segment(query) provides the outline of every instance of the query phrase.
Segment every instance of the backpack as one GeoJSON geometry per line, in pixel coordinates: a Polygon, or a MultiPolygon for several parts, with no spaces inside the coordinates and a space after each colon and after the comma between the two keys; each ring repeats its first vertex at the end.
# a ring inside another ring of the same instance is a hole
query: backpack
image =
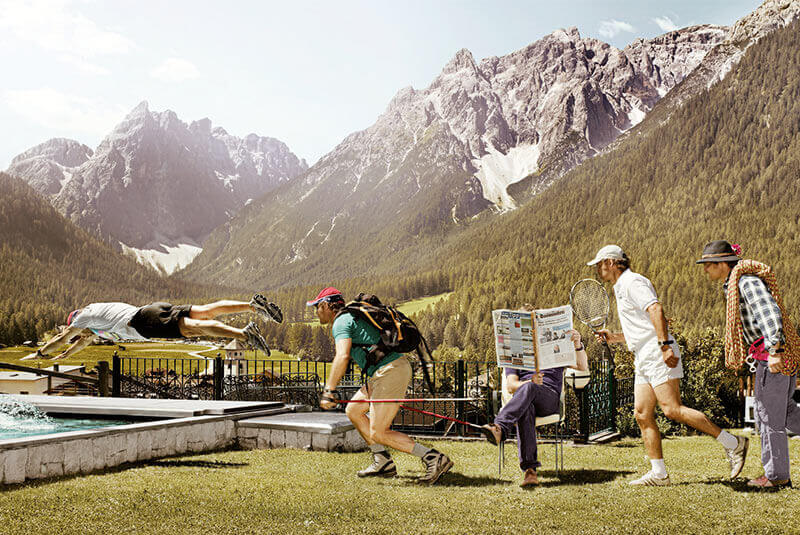
{"type": "Polygon", "coordinates": [[[362,319],[376,328],[380,336],[379,342],[375,344],[352,344],[356,347],[360,347],[366,351],[366,365],[363,371],[378,363],[389,353],[407,353],[416,352],[422,368],[424,379],[432,395],[435,390],[431,380],[428,367],[432,365],[428,344],[415,323],[395,307],[383,305],[377,296],[369,294],[359,293],[354,300],[348,303],[337,313],[337,317],[343,313],[347,312],[358,318],[362,319]]]}

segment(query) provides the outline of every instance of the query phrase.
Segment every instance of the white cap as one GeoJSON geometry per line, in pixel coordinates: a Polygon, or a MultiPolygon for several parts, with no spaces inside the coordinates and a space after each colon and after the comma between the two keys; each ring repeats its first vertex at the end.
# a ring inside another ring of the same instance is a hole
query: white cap
{"type": "Polygon", "coordinates": [[[615,245],[608,245],[601,248],[597,253],[594,259],[586,264],[589,266],[592,266],[596,264],[605,259],[622,260],[624,256],[624,252],[619,246],[615,245]]]}

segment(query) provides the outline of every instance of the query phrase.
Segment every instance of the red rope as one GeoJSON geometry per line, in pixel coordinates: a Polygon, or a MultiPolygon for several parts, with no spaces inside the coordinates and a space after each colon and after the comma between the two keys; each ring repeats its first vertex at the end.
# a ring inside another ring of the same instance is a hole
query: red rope
{"type": "Polygon", "coordinates": [[[419,409],[417,409],[403,405],[401,405],[401,408],[416,412],[441,418],[472,427],[480,429],[481,426],[464,421],[454,418],[419,409]]]}
{"type": "MultiPolygon", "coordinates": [[[[438,399],[385,399],[373,400],[369,399],[355,400],[331,400],[337,403],[388,403],[392,402],[396,403],[401,402],[413,402],[436,401],[459,401],[472,400],[472,398],[442,398],[438,399]]],[[[447,416],[402,405],[400,407],[407,410],[448,420],[475,428],[481,429],[481,426],[447,416]]]]}

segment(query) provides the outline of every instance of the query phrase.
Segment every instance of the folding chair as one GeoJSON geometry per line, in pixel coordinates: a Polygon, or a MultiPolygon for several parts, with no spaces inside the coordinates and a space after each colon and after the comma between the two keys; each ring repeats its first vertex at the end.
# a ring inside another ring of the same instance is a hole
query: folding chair
{"type": "MultiPolygon", "coordinates": [[[[555,448],[555,469],[556,473],[563,469],[563,445],[565,440],[568,436],[565,430],[565,386],[569,385],[575,390],[584,388],[588,383],[591,377],[589,371],[579,371],[572,368],[566,368],[564,371],[559,407],[559,412],[546,416],[536,417],[535,424],[537,428],[548,425],[557,424],[556,429],[556,434],[553,436],[555,448]]],[[[502,400],[504,405],[511,399],[512,395],[507,388],[506,374],[502,374],[502,400]]]]}

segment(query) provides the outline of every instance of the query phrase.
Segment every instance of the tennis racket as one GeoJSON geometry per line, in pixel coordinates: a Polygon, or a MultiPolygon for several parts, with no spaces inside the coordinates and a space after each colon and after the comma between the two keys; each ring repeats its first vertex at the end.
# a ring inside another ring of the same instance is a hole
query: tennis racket
{"type": "MultiPolygon", "coordinates": [[[[605,327],[609,313],[609,297],[603,285],[594,279],[582,279],[574,284],[570,291],[570,305],[575,316],[584,324],[591,328],[594,334],[605,327]]],[[[611,359],[611,351],[605,338],[601,338],[606,356],[611,359]]]]}

